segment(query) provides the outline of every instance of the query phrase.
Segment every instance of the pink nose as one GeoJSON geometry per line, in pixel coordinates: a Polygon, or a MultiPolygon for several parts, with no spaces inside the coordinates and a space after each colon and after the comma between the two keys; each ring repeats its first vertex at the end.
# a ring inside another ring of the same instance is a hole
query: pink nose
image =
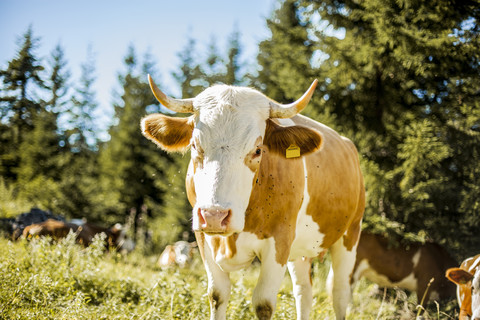
{"type": "Polygon", "coordinates": [[[203,209],[199,208],[197,214],[198,214],[200,230],[209,233],[223,233],[227,231],[231,216],[231,209],[203,209]]]}

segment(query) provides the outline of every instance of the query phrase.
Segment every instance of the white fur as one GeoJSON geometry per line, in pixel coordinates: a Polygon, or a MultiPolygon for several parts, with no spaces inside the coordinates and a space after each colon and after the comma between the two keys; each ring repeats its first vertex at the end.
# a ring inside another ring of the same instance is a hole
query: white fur
{"type": "MultiPolygon", "coordinates": [[[[418,280],[414,275],[413,271],[407,276],[401,280],[397,282],[393,282],[388,279],[385,275],[377,273],[370,265],[366,259],[364,259],[358,265],[353,276],[353,282],[357,282],[361,277],[365,277],[371,281],[383,287],[391,287],[389,288],[397,287],[406,289],[412,291],[416,291],[418,284],[418,280]]],[[[412,259],[413,269],[416,267],[419,261],[421,252],[419,249],[414,255],[412,259]]]]}
{"type": "Polygon", "coordinates": [[[480,267],[476,267],[475,274],[473,279],[472,280],[472,319],[480,319],[480,267]]]}
{"type": "Polygon", "coordinates": [[[297,320],[308,320],[310,312],[312,305],[313,298],[312,293],[312,285],[310,277],[310,273],[311,263],[310,259],[306,258],[300,258],[295,261],[289,261],[287,265],[292,280],[293,286],[293,292],[295,297],[296,305],[297,316],[297,320]]]}
{"type": "Polygon", "coordinates": [[[307,168],[305,158],[303,158],[304,173],[305,179],[305,185],[303,202],[297,217],[296,234],[295,240],[292,244],[289,259],[291,261],[295,261],[302,257],[314,257],[319,255],[324,249],[320,247],[323,242],[324,234],[320,233],[318,225],[315,221],[314,223],[312,216],[306,214],[307,207],[310,200],[310,196],[308,190],[307,168]]]}
{"type": "Polygon", "coordinates": [[[197,202],[193,211],[193,228],[199,230],[199,223],[197,214],[198,208],[209,209],[231,210],[230,233],[242,231],[244,226],[244,215],[252,189],[254,174],[245,164],[245,157],[256,148],[255,144],[258,138],[264,136],[266,125],[266,120],[269,115],[269,101],[263,94],[251,89],[226,86],[214,86],[206,90],[194,99],[195,118],[196,124],[193,132],[192,143],[198,144],[197,150],[192,148],[192,160],[199,156],[199,149],[203,150],[202,159],[202,166],[197,167],[194,177],[194,182],[197,195],[197,202]]]}
{"type": "Polygon", "coordinates": [[[356,256],[356,245],[349,251],[343,244],[343,237],[342,237],[334,243],[330,249],[332,261],[332,263],[327,280],[327,290],[332,298],[336,319],[345,319],[347,306],[351,298],[350,277],[354,267],[356,256]]]}

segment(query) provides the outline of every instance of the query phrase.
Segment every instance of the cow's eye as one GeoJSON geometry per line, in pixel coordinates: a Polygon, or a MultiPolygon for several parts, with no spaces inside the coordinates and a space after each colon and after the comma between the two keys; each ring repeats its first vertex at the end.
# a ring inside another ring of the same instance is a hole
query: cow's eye
{"type": "Polygon", "coordinates": [[[255,153],[256,155],[260,155],[262,151],[261,148],[257,148],[255,153]]]}

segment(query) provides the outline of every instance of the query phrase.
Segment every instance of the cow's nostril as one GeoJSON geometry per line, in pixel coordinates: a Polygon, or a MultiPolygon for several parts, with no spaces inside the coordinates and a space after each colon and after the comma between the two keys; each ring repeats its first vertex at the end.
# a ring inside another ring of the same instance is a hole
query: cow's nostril
{"type": "Polygon", "coordinates": [[[202,209],[199,208],[197,212],[198,217],[199,219],[199,223],[202,227],[206,227],[206,221],[203,214],[202,213],[202,209]]]}
{"type": "Polygon", "coordinates": [[[228,225],[230,222],[231,217],[232,213],[231,209],[230,208],[227,212],[227,213],[223,219],[221,223],[222,226],[224,227],[228,226],[228,225]]]}

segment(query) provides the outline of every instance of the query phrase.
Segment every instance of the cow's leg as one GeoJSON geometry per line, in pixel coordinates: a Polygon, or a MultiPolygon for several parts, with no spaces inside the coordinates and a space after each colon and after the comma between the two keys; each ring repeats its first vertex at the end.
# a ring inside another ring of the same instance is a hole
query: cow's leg
{"type": "Polygon", "coordinates": [[[311,266],[312,260],[309,258],[300,258],[295,261],[288,262],[287,266],[292,280],[293,286],[293,291],[295,298],[296,302],[297,320],[308,320],[312,304],[312,293],[311,270],[311,266]]]}
{"type": "Polygon", "coordinates": [[[226,319],[226,313],[230,295],[231,285],[229,275],[229,273],[225,272],[215,263],[210,250],[207,245],[204,252],[204,263],[207,274],[208,282],[208,295],[210,306],[211,315],[210,320],[222,320],[226,319]]]}
{"type": "Polygon", "coordinates": [[[261,255],[261,266],[259,278],[253,294],[252,303],[258,319],[263,320],[270,320],[275,310],[277,295],[286,271],[286,263],[282,265],[275,260],[275,251],[274,246],[268,250],[263,251],[261,255]]]}
{"type": "Polygon", "coordinates": [[[345,247],[343,237],[341,237],[330,249],[332,264],[329,276],[329,282],[332,282],[326,287],[331,287],[331,294],[333,301],[333,306],[337,320],[341,320],[345,319],[346,311],[351,295],[350,279],[355,262],[356,254],[356,244],[350,251],[345,247]]]}

